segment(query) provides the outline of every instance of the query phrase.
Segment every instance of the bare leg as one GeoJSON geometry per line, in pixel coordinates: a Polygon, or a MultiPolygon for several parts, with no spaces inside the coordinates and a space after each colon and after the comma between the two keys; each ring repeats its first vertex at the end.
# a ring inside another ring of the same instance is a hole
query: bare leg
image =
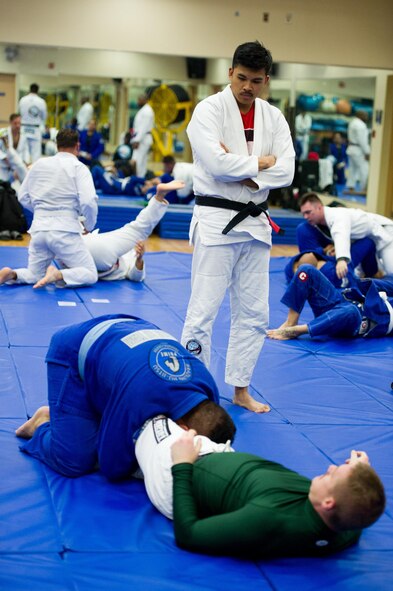
{"type": "Polygon", "coordinates": [[[160,202],[164,201],[165,195],[170,192],[173,191],[183,188],[186,184],[184,182],[179,180],[179,181],[174,180],[167,183],[159,183],[157,186],[155,198],[160,202]]]}
{"type": "Polygon", "coordinates": [[[17,279],[17,275],[16,274],[12,269],[8,267],[5,267],[0,270],[0,285],[8,281],[17,279]]]}
{"type": "Polygon", "coordinates": [[[30,439],[34,434],[37,428],[42,424],[49,421],[49,406],[42,406],[37,410],[31,418],[19,427],[16,431],[16,436],[26,439],[30,439]]]}
{"type": "Polygon", "coordinates": [[[33,288],[39,288],[44,286],[50,283],[54,283],[63,279],[63,275],[62,275],[61,271],[51,264],[47,269],[45,276],[34,285],[33,288]]]}
{"type": "Polygon", "coordinates": [[[248,387],[239,387],[235,386],[235,391],[233,401],[233,403],[247,409],[257,413],[262,413],[269,412],[270,408],[268,405],[258,402],[252,397],[248,391],[248,387]]]}
{"type": "Polygon", "coordinates": [[[277,340],[289,340],[294,339],[304,334],[308,334],[308,326],[306,325],[289,326],[285,327],[281,327],[277,329],[271,329],[267,331],[267,336],[272,339],[277,340]]]}
{"type": "Polygon", "coordinates": [[[279,328],[279,329],[283,329],[283,328],[296,326],[298,323],[299,317],[300,315],[292,309],[289,309],[288,315],[286,320],[279,328]]]}

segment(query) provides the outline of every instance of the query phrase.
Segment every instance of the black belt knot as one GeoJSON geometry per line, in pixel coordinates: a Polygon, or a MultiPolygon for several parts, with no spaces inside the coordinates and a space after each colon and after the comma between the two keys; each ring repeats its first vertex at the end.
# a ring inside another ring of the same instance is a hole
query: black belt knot
{"type": "Polygon", "coordinates": [[[268,213],[268,207],[266,202],[264,202],[257,204],[251,201],[245,203],[231,200],[219,197],[201,196],[196,196],[195,201],[197,205],[226,209],[238,212],[222,231],[224,235],[228,233],[234,227],[249,216],[254,217],[258,217],[261,213],[265,214],[271,227],[279,234],[284,234],[284,230],[278,227],[271,219],[268,213]]]}

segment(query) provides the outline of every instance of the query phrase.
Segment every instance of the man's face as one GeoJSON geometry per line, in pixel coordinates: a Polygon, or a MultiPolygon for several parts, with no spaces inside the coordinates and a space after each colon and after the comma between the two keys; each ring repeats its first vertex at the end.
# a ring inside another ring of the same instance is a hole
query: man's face
{"type": "Polygon", "coordinates": [[[309,493],[309,498],[312,503],[321,504],[327,497],[334,496],[334,492],[335,488],[346,482],[349,478],[353,469],[353,464],[343,464],[338,466],[334,465],[330,465],[327,471],[322,475],[314,477],[312,480],[309,493]]]}
{"type": "Polygon", "coordinates": [[[10,122],[10,126],[12,130],[12,131],[19,132],[20,132],[21,126],[21,119],[20,117],[16,117],[10,122]]]}
{"type": "Polygon", "coordinates": [[[234,68],[229,68],[229,76],[231,89],[242,113],[247,113],[251,107],[253,102],[261,93],[263,89],[267,84],[269,80],[269,76],[266,75],[264,69],[255,71],[239,65],[234,68]]]}
{"type": "Polygon", "coordinates": [[[311,225],[315,225],[323,223],[324,219],[324,214],[323,205],[319,203],[307,202],[301,206],[300,210],[305,220],[311,224],[311,225]]]}

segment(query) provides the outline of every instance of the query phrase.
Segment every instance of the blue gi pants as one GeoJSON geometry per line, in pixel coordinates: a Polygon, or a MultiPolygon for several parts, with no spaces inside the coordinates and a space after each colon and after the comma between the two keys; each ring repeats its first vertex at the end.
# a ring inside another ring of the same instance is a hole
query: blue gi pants
{"type": "Polygon", "coordinates": [[[285,305],[300,314],[307,300],[315,317],[308,325],[310,337],[324,336],[333,337],[349,337],[357,336],[362,318],[360,309],[354,304],[343,299],[342,295],[323,274],[311,265],[301,265],[298,269],[290,283],[281,301],[285,305]]]}
{"type": "Polygon", "coordinates": [[[70,387],[76,394],[79,388],[82,401],[85,396],[83,382],[78,382],[70,377],[70,368],[48,362],[48,387],[49,395],[48,400],[50,408],[50,421],[38,427],[33,438],[20,447],[21,450],[42,461],[55,471],[67,477],[77,477],[95,470],[97,462],[97,437],[100,424],[98,420],[73,413],[68,414],[59,408],[58,402],[63,392],[70,387]]]}
{"type": "MultiPolygon", "coordinates": [[[[352,263],[355,268],[361,263],[364,272],[367,277],[372,277],[378,272],[378,265],[376,255],[375,244],[371,239],[366,237],[353,242],[351,246],[351,259],[352,263]]],[[[305,251],[314,251],[323,254],[323,248],[332,243],[332,239],[326,236],[316,227],[307,222],[301,222],[297,228],[297,243],[300,252],[305,251]]]]}

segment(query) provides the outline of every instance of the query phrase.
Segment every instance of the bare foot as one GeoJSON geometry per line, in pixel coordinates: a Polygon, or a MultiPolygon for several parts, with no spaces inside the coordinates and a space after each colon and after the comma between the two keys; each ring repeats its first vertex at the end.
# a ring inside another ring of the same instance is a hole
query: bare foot
{"type": "Polygon", "coordinates": [[[15,280],[17,277],[16,273],[10,268],[9,267],[5,267],[0,270],[0,284],[2,284],[6,282],[11,280],[15,280]]]}
{"type": "Polygon", "coordinates": [[[297,326],[292,327],[282,327],[275,329],[267,330],[267,336],[272,339],[277,340],[289,340],[297,338],[300,334],[297,330],[297,326]]]}
{"type": "Polygon", "coordinates": [[[183,181],[179,180],[179,181],[174,180],[167,183],[159,183],[157,186],[157,191],[155,196],[158,201],[163,202],[166,194],[172,191],[173,191],[184,188],[185,184],[183,181]]]}
{"type": "Polygon", "coordinates": [[[16,436],[26,439],[30,439],[34,434],[37,428],[42,424],[49,421],[49,406],[42,406],[37,410],[31,418],[19,427],[16,431],[16,436]]]}
{"type": "Polygon", "coordinates": [[[63,275],[62,275],[61,271],[51,264],[47,269],[45,276],[34,285],[33,288],[39,288],[44,286],[50,283],[54,283],[63,279],[63,275]]]}
{"type": "Polygon", "coordinates": [[[233,400],[233,403],[249,410],[256,413],[265,413],[270,411],[270,407],[267,405],[256,401],[249,393],[247,388],[235,387],[235,392],[233,400]]]}

